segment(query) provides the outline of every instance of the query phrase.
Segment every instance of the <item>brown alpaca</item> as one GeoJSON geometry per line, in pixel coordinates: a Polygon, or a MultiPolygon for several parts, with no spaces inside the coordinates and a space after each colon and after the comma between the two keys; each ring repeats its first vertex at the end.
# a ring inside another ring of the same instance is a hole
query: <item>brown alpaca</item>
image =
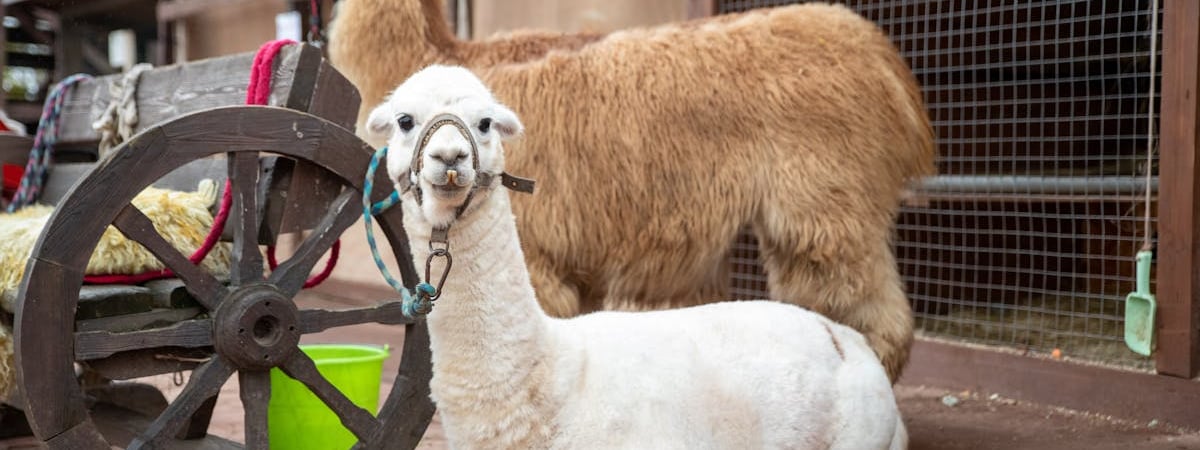
{"type": "Polygon", "coordinates": [[[471,67],[526,122],[527,136],[506,151],[510,172],[538,180],[538,195],[513,197],[521,238],[540,304],[551,315],[568,316],[603,309],[649,309],[719,301],[725,291],[724,260],[739,229],[749,224],[760,240],[772,298],[803,305],[863,332],[895,381],[907,359],[914,324],[888,240],[906,183],[933,172],[933,135],[915,80],[901,56],[877,27],[844,7],[824,5],[792,6],[645,29],[632,29],[603,36],[524,33],[468,43],[455,40],[441,17],[440,0],[346,0],[334,24],[330,51],[332,62],[357,85],[363,97],[360,121],[394,88],[415,71],[434,62],[471,67]]]}

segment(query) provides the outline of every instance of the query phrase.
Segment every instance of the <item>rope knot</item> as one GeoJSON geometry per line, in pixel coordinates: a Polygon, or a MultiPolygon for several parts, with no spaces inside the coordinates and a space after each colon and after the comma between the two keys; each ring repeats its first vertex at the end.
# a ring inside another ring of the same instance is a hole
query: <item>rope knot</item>
{"type": "Polygon", "coordinates": [[[417,284],[412,295],[405,295],[402,307],[403,312],[406,316],[411,317],[428,314],[432,309],[434,300],[438,293],[436,288],[432,285],[428,283],[423,282],[417,284]]]}

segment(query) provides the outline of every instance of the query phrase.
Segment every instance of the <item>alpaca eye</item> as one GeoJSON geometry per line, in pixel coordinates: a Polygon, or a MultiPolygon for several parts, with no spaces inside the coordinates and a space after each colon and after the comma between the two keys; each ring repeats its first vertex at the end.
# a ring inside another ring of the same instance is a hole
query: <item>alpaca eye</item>
{"type": "Polygon", "coordinates": [[[406,114],[401,114],[397,119],[397,123],[402,130],[406,132],[411,130],[414,126],[414,120],[410,115],[406,114]]]}
{"type": "Polygon", "coordinates": [[[484,118],[479,122],[478,127],[481,133],[487,133],[490,129],[491,124],[493,120],[490,118],[484,118]]]}

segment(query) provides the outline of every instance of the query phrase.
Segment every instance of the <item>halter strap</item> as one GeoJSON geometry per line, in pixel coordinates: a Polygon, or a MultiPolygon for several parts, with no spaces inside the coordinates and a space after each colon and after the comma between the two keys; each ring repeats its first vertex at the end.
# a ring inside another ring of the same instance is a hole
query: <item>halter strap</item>
{"type": "Polygon", "coordinates": [[[410,173],[419,173],[423,165],[423,155],[428,144],[434,133],[442,127],[448,125],[454,126],[466,140],[471,144],[472,168],[477,174],[479,170],[479,159],[477,143],[467,124],[461,120],[458,116],[451,114],[444,113],[436,116],[423,128],[419,136],[417,146],[413,154],[412,160],[410,164],[410,173]]]}
{"type": "MultiPolygon", "coordinates": [[[[419,205],[423,201],[420,185],[413,179],[423,168],[423,155],[428,144],[434,133],[442,127],[449,125],[455,127],[464,138],[470,143],[471,149],[472,168],[477,175],[468,197],[458,209],[456,215],[460,215],[470,203],[476,191],[482,188],[492,188],[496,174],[480,171],[478,145],[468,125],[460,118],[452,114],[444,113],[433,117],[418,135],[417,145],[415,149],[410,163],[409,180],[411,187],[415,192],[415,199],[419,205]]],[[[535,184],[534,180],[514,176],[502,171],[499,175],[501,184],[511,190],[519,192],[530,193],[534,191],[535,184]]]]}
{"type": "MultiPolygon", "coordinates": [[[[426,262],[425,282],[419,283],[415,290],[411,292],[389,274],[377,251],[371,221],[371,216],[382,212],[400,201],[400,192],[393,191],[384,201],[373,204],[370,200],[374,176],[380,161],[386,159],[387,147],[383,147],[372,156],[365,179],[362,200],[367,239],[377,266],[390,285],[402,294],[402,311],[408,317],[414,317],[420,314],[426,314],[432,309],[432,302],[440,296],[442,286],[450,270],[452,261],[448,239],[449,225],[431,229],[430,254],[426,262]],[[430,285],[432,262],[435,257],[446,258],[446,263],[437,287],[430,285]]],[[[471,145],[472,164],[476,177],[465,201],[456,211],[456,219],[462,214],[478,190],[494,188],[497,174],[481,172],[479,168],[478,146],[468,126],[459,117],[449,114],[440,114],[432,119],[422,130],[410,164],[408,179],[409,184],[404,190],[413,190],[415,201],[421,205],[422,195],[420,184],[413,178],[422,168],[422,155],[434,132],[443,126],[453,125],[471,145]]],[[[517,192],[532,193],[536,184],[533,180],[514,176],[502,171],[499,175],[501,185],[517,192]]]]}

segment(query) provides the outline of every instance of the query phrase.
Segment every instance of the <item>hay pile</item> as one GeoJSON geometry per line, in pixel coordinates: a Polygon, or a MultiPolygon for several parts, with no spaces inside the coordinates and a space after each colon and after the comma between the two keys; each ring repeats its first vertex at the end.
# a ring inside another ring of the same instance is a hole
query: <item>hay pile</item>
{"type": "MultiPolygon", "coordinates": [[[[148,187],[132,201],[153,223],[158,232],[185,255],[189,255],[202,245],[212,225],[213,215],[210,208],[216,201],[218,189],[212,180],[202,180],[196,192],[181,192],[148,187]]],[[[28,207],[12,214],[0,214],[0,308],[9,312],[15,311],[17,291],[33,246],[53,211],[53,207],[37,205],[28,207]]],[[[141,245],[124,237],[115,227],[109,226],[99,241],[86,270],[86,275],[134,274],[163,269],[163,264],[141,245]]],[[[16,383],[12,361],[13,347],[11,330],[0,324],[0,399],[16,383]]],[[[216,245],[201,266],[212,274],[223,275],[229,272],[230,244],[224,243],[216,245]]]]}
{"type": "Polygon", "coordinates": [[[16,379],[15,368],[12,362],[12,356],[14,355],[13,338],[8,329],[2,324],[0,324],[0,400],[7,397],[11,388],[15,385],[16,379]]]}

